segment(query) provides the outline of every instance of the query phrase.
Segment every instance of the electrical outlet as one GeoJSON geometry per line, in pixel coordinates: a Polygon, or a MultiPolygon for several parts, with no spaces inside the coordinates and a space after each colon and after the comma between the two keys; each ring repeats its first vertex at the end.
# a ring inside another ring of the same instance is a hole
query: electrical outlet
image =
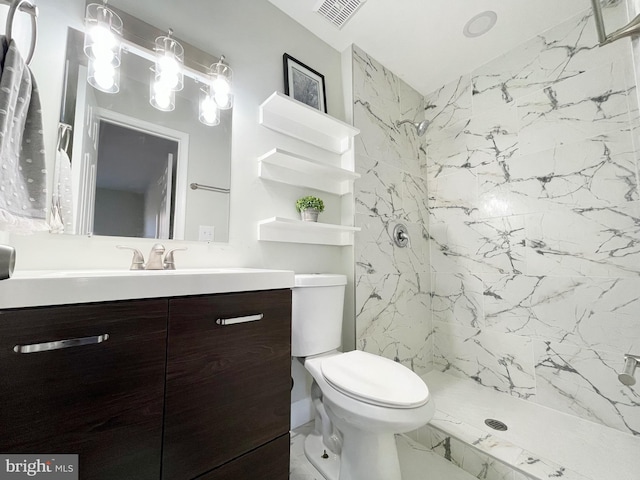
{"type": "Polygon", "coordinates": [[[199,228],[199,241],[209,242],[213,242],[214,240],[214,226],[200,225],[199,228]]]}

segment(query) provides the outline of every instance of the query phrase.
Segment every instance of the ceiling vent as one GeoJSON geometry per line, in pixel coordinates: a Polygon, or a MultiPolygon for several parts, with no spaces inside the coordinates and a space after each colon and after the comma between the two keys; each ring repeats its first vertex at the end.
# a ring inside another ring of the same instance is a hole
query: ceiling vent
{"type": "Polygon", "coordinates": [[[358,9],[367,1],[365,0],[320,0],[315,6],[313,10],[317,12],[339,29],[343,27],[353,16],[358,9]]]}

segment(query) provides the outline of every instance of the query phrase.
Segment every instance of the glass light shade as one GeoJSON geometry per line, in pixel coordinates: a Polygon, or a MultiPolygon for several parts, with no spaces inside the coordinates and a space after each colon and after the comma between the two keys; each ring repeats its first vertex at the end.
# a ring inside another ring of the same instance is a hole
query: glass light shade
{"type": "Polygon", "coordinates": [[[182,66],[184,62],[184,50],[181,44],[171,37],[172,32],[170,31],[168,36],[162,36],[155,39],[155,50],[156,54],[155,65],[155,70],[157,77],[157,81],[161,82],[173,91],[178,91],[183,89],[183,79],[182,66]]]}
{"type": "Polygon", "coordinates": [[[220,109],[224,110],[232,108],[233,104],[232,84],[233,78],[233,74],[232,70],[224,61],[225,57],[223,55],[218,63],[213,64],[210,68],[211,88],[215,102],[220,109]]]}
{"type": "Polygon", "coordinates": [[[155,73],[152,73],[150,85],[150,104],[155,108],[162,111],[173,111],[175,108],[175,91],[168,87],[166,83],[159,78],[159,74],[155,73]]]}
{"type": "Polygon", "coordinates": [[[100,91],[107,93],[116,93],[119,91],[120,73],[120,69],[115,66],[111,63],[107,61],[89,59],[87,81],[91,86],[100,91]]]}
{"type": "Polygon", "coordinates": [[[210,92],[209,88],[205,87],[200,90],[199,109],[199,121],[205,125],[212,126],[218,125],[220,122],[220,111],[215,101],[210,92]]]}
{"type": "Polygon", "coordinates": [[[123,28],[123,24],[121,18],[104,4],[100,4],[92,3],[87,6],[85,17],[85,28],[84,51],[89,59],[100,62],[104,64],[108,63],[116,67],[120,65],[121,55],[121,40],[123,28]]]}
{"type": "Polygon", "coordinates": [[[227,110],[233,108],[233,95],[230,93],[226,94],[220,93],[215,93],[213,96],[215,102],[219,109],[223,110],[227,110]]]}

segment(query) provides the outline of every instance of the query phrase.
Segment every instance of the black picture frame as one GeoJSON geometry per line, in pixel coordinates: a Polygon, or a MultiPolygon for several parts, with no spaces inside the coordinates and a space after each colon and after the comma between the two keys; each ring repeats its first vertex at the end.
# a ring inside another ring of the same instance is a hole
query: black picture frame
{"type": "Polygon", "coordinates": [[[283,58],[284,76],[284,86],[285,94],[303,103],[321,111],[327,114],[326,99],[326,93],[324,77],[325,76],[291,56],[284,52],[283,58]]]}

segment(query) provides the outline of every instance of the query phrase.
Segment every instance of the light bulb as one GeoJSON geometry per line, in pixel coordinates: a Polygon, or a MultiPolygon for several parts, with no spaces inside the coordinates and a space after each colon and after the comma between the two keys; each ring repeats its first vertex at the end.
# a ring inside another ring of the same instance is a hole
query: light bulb
{"type": "Polygon", "coordinates": [[[115,37],[107,26],[103,24],[99,23],[89,30],[89,34],[91,38],[93,45],[98,44],[107,49],[112,49],[116,45],[116,41],[115,37]]]}
{"type": "Polygon", "coordinates": [[[216,94],[225,95],[230,94],[231,88],[229,83],[225,77],[218,75],[212,83],[212,87],[216,94]]]}
{"type": "Polygon", "coordinates": [[[155,102],[160,109],[166,109],[170,106],[171,102],[171,91],[164,83],[156,81],[153,88],[154,90],[154,96],[155,102]]]}
{"type": "Polygon", "coordinates": [[[169,72],[162,70],[159,75],[158,82],[162,83],[166,88],[171,89],[176,88],[179,84],[179,78],[177,72],[169,72]]]}
{"type": "Polygon", "coordinates": [[[228,107],[230,103],[230,97],[228,93],[224,93],[224,94],[216,92],[214,96],[215,102],[218,107],[222,109],[224,109],[228,107]]]}
{"type": "Polygon", "coordinates": [[[157,93],[155,97],[155,101],[159,108],[164,109],[168,108],[170,104],[170,97],[168,93],[167,92],[163,92],[161,93],[157,93]]]}
{"type": "Polygon", "coordinates": [[[213,100],[210,95],[206,95],[202,102],[201,110],[202,112],[202,117],[205,122],[211,124],[216,123],[217,117],[217,108],[216,104],[213,100]]]}
{"type": "Polygon", "coordinates": [[[182,90],[182,76],[180,66],[181,65],[179,59],[171,53],[166,53],[158,57],[156,61],[156,70],[157,74],[156,81],[164,84],[168,89],[175,90],[182,90]]]}
{"type": "Polygon", "coordinates": [[[179,66],[177,61],[173,55],[164,55],[157,60],[157,64],[159,69],[162,74],[173,75],[177,75],[179,71],[179,66]]]}
{"type": "Polygon", "coordinates": [[[94,43],[91,47],[93,55],[96,61],[104,63],[112,63],[115,56],[114,52],[103,44],[99,43],[94,43]]]}
{"type": "Polygon", "coordinates": [[[170,93],[170,89],[168,88],[164,82],[155,81],[154,86],[154,93],[157,94],[163,95],[164,94],[168,94],[170,93]]]}
{"type": "Polygon", "coordinates": [[[94,64],[94,77],[96,84],[100,87],[105,90],[110,90],[114,86],[115,80],[115,71],[114,67],[110,64],[96,61],[94,64]]]}

